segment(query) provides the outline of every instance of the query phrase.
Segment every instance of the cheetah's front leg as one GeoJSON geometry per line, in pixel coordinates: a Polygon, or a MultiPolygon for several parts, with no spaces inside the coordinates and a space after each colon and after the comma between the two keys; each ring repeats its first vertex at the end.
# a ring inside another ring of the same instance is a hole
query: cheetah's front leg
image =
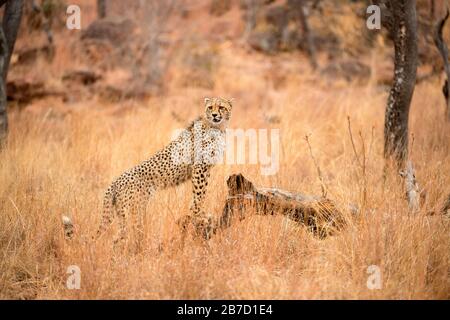
{"type": "Polygon", "coordinates": [[[206,194],[207,187],[210,174],[210,166],[203,164],[193,165],[192,172],[192,188],[193,196],[190,210],[192,215],[191,218],[193,224],[197,232],[207,239],[209,239],[211,231],[211,218],[204,213],[203,209],[203,205],[206,194]]]}
{"type": "Polygon", "coordinates": [[[210,168],[205,165],[194,165],[192,171],[192,178],[191,176],[192,184],[192,188],[193,196],[191,205],[190,209],[193,216],[194,217],[200,216],[204,216],[203,208],[203,204],[206,193],[208,183],[208,179],[210,175],[210,168]]]}

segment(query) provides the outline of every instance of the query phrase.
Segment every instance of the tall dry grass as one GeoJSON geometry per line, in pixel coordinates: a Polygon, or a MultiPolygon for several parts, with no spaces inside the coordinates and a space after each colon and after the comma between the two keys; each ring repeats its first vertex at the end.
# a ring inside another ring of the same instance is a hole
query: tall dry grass
{"type": "Polygon", "coordinates": [[[236,49],[224,42],[220,52],[221,63],[214,76],[214,90],[174,87],[169,89],[166,96],[152,99],[145,103],[130,102],[118,105],[102,106],[95,101],[81,102],[66,106],[55,100],[45,101],[23,111],[11,113],[11,128],[8,144],[0,155],[0,298],[78,299],[119,298],[151,298],[324,299],[380,299],[448,299],[450,290],[449,276],[450,242],[449,221],[438,213],[445,196],[450,193],[450,125],[444,121],[442,96],[437,83],[425,83],[416,88],[411,112],[410,133],[414,135],[411,156],[417,171],[417,179],[427,195],[418,214],[409,213],[401,182],[395,172],[388,172],[384,179],[383,138],[384,109],[387,93],[370,82],[366,85],[338,84],[332,78],[328,82],[310,73],[302,63],[290,64],[288,59],[275,59],[249,55],[243,50],[236,59],[236,49]],[[100,219],[103,192],[114,177],[143,160],[168,143],[174,130],[183,126],[202,112],[202,98],[206,95],[227,95],[236,99],[230,128],[280,128],[280,168],[275,176],[261,176],[259,165],[221,165],[214,168],[205,207],[215,215],[220,214],[226,194],[225,180],[229,174],[241,172],[257,184],[312,194],[320,194],[320,183],[304,137],[308,133],[314,154],[324,174],[330,196],[345,213],[348,203],[356,203],[362,210],[358,216],[349,219],[347,228],[335,236],[324,240],[316,239],[303,228],[282,217],[250,217],[216,236],[207,243],[189,238],[183,247],[167,241],[181,234],[174,221],[188,212],[191,191],[189,184],[158,193],[146,209],[144,238],[137,249],[130,243],[123,252],[112,247],[113,229],[98,241],[91,241],[100,219]],[[81,268],[81,290],[66,289],[67,269],[72,264],[81,268]],[[381,269],[382,289],[369,291],[367,267],[375,264],[381,269]],[[61,214],[69,215],[76,225],[75,238],[69,242],[64,240],[61,224],[61,214]],[[365,175],[356,161],[348,130],[347,115],[350,119],[358,157],[366,159],[365,175]],[[160,243],[167,243],[162,252],[157,250],[160,243]],[[367,196],[363,197],[364,184],[367,196]]]}

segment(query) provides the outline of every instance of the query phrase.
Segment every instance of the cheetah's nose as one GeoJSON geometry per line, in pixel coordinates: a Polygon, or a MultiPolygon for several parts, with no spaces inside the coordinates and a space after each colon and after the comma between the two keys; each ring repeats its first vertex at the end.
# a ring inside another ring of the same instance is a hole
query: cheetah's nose
{"type": "Polygon", "coordinates": [[[213,113],[212,116],[213,117],[212,120],[213,122],[218,123],[221,121],[220,115],[218,114],[213,113]]]}

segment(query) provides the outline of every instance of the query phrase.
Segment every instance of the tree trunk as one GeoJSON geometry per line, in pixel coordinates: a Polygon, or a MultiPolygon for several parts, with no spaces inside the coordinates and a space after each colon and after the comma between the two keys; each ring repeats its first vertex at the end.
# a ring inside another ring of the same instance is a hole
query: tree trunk
{"type": "Polygon", "coordinates": [[[256,25],[256,21],[257,15],[261,5],[257,0],[245,0],[245,8],[246,6],[245,15],[245,19],[246,23],[245,24],[244,39],[248,39],[250,35],[250,34],[254,29],[256,25]]]}
{"type": "Polygon", "coordinates": [[[2,72],[3,78],[5,81],[8,73],[9,65],[11,57],[13,51],[21,21],[22,14],[23,8],[23,0],[10,0],[6,2],[2,26],[3,24],[3,28],[4,34],[6,38],[8,50],[5,62],[3,66],[2,72]]]}
{"type": "Polygon", "coordinates": [[[417,42],[417,33],[416,0],[390,0],[389,2],[392,13],[392,26],[389,30],[394,40],[395,53],[394,70],[394,81],[388,99],[385,116],[384,137],[384,155],[386,159],[395,158],[399,167],[403,167],[408,154],[408,124],[410,105],[415,87],[418,57],[417,42]]]}
{"type": "Polygon", "coordinates": [[[106,0],[97,0],[97,14],[99,19],[105,18],[106,16],[106,0]]]}
{"type": "Polygon", "coordinates": [[[432,22],[435,18],[436,8],[435,4],[435,0],[430,0],[430,18],[432,22]]]}
{"type": "Polygon", "coordinates": [[[7,1],[0,1],[0,7],[6,3],[4,11],[4,15],[2,24],[0,27],[0,70],[1,74],[0,79],[0,146],[2,146],[6,139],[8,128],[7,107],[6,86],[6,82],[10,61],[20,24],[23,6],[23,0],[11,0],[7,1]]]}
{"type": "Polygon", "coordinates": [[[304,40],[306,43],[307,50],[311,66],[314,70],[316,70],[318,66],[318,65],[316,57],[316,50],[314,42],[314,37],[309,25],[308,18],[305,12],[305,0],[301,0],[299,3],[298,11],[299,19],[301,24],[304,37],[304,40]]]}
{"type": "Polygon", "coordinates": [[[450,101],[449,97],[450,89],[450,65],[448,60],[449,54],[448,48],[444,40],[443,35],[443,29],[449,17],[450,13],[449,9],[447,8],[445,17],[439,20],[436,27],[434,35],[434,40],[437,47],[441,55],[443,60],[445,73],[447,78],[444,84],[443,89],[443,93],[446,103],[446,110],[447,120],[450,120],[450,101]]]}
{"type": "MultiPolygon", "coordinates": [[[[8,129],[7,104],[6,89],[5,79],[2,77],[0,77],[0,149],[6,140],[8,129]]],[[[2,27],[0,25],[0,70],[3,70],[5,64],[7,60],[8,50],[6,38],[2,27]]]]}

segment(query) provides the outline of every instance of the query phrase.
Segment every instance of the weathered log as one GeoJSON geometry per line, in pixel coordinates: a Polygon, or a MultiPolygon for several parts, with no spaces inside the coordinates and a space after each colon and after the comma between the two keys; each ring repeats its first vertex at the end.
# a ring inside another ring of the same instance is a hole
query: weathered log
{"type": "Polygon", "coordinates": [[[345,220],[342,214],[336,207],[333,201],[320,196],[316,196],[304,195],[273,188],[258,188],[241,174],[230,175],[227,181],[228,191],[228,196],[224,206],[222,214],[214,228],[214,233],[218,230],[228,228],[233,222],[242,220],[247,216],[252,213],[259,215],[283,215],[296,222],[307,227],[314,235],[322,238],[334,234],[345,225],[345,220]]]}

